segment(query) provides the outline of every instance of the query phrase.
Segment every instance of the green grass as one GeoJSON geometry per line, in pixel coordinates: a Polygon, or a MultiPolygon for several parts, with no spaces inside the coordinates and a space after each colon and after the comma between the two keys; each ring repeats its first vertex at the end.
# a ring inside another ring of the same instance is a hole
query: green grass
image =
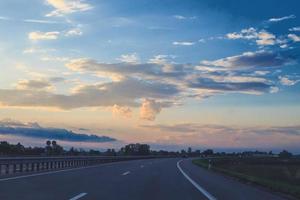
{"type": "MultiPolygon", "coordinates": [[[[275,191],[285,193],[300,199],[300,164],[296,163],[288,164],[285,162],[276,162],[265,160],[250,160],[235,158],[218,158],[212,159],[212,163],[211,170],[213,170],[236,178],[242,181],[249,182],[263,186],[275,191]]],[[[201,167],[208,168],[208,159],[198,159],[193,161],[193,163],[201,167]]]]}

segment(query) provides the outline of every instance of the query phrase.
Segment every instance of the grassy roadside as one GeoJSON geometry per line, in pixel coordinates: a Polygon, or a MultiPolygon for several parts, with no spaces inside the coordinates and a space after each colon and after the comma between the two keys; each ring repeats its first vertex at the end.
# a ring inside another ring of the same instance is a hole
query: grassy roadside
{"type": "MultiPolygon", "coordinates": [[[[266,187],[276,192],[281,192],[292,196],[298,199],[300,199],[300,185],[298,185],[290,184],[285,182],[269,179],[263,178],[259,176],[250,175],[245,173],[241,173],[223,168],[225,167],[216,166],[212,163],[211,170],[222,173],[229,176],[234,177],[241,181],[246,182],[257,184],[261,186],[266,187]]],[[[194,164],[204,168],[208,169],[208,159],[197,159],[192,161],[194,164]]]]}

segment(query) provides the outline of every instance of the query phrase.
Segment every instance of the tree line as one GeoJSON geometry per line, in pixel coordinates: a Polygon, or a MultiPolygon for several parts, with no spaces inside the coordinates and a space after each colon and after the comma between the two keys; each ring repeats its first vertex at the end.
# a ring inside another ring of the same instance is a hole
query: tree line
{"type": "Polygon", "coordinates": [[[150,145],[137,143],[135,144],[130,144],[126,145],[118,150],[112,149],[107,149],[106,151],[102,151],[90,149],[91,150],[78,149],[73,147],[67,150],[60,146],[54,139],[53,141],[47,140],[45,146],[46,147],[26,147],[19,143],[15,144],[11,144],[6,141],[0,141],[0,156],[80,156],[143,156],[149,155],[160,156],[172,156],[193,157],[197,157],[201,156],[205,157],[210,156],[237,156],[241,157],[258,156],[276,156],[284,158],[289,158],[293,156],[293,154],[285,150],[281,151],[278,155],[273,153],[272,151],[268,152],[258,151],[247,151],[235,153],[215,152],[211,149],[207,149],[201,152],[199,149],[194,150],[190,147],[186,150],[177,151],[155,150],[151,150],[150,145]]]}

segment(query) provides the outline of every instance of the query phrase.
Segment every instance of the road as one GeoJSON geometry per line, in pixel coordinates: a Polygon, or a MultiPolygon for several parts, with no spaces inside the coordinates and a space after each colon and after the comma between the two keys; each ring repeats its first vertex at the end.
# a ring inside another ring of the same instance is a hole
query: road
{"type": "Polygon", "coordinates": [[[107,200],[154,200],[158,199],[167,200],[236,200],[283,200],[283,198],[255,187],[238,182],[234,180],[193,165],[189,159],[182,160],[178,158],[169,158],[165,159],[160,159],[138,160],[104,164],[97,166],[93,166],[79,169],[65,170],[53,173],[53,172],[18,177],[11,179],[0,179],[0,199],[7,200],[79,200],[98,200],[102,199],[107,200]]]}

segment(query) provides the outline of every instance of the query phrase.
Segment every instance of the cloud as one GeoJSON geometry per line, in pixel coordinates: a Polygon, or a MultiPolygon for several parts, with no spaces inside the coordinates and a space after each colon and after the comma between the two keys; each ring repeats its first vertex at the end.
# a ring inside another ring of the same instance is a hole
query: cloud
{"type": "Polygon", "coordinates": [[[116,59],[122,62],[131,63],[137,63],[139,62],[139,58],[136,53],[131,53],[133,54],[124,54],[122,55],[118,58],[116,59]]]}
{"type": "Polygon", "coordinates": [[[255,40],[256,44],[260,46],[264,46],[277,44],[276,43],[276,37],[274,34],[270,33],[265,30],[257,31],[255,28],[251,27],[247,29],[243,29],[239,32],[228,33],[226,36],[228,39],[236,40],[236,39],[255,40]]]}
{"type": "Polygon", "coordinates": [[[290,16],[286,16],[277,18],[271,18],[267,21],[272,22],[279,22],[284,20],[293,19],[297,17],[294,15],[288,15],[290,16]]]}
{"type": "Polygon", "coordinates": [[[17,84],[17,89],[26,90],[39,90],[50,89],[52,86],[50,82],[46,80],[20,80],[17,84]]]}
{"type": "Polygon", "coordinates": [[[293,80],[286,76],[280,76],[279,79],[281,84],[286,86],[290,86],[294,85],[300,81],[300,80],[293,80]]]}
{"type": "Polygon", "coordinates": [[[6,21],[13,20],[11,18],[3,16],[0,16],[0,20],[6,21]]]}
{"type": "Polygon", "coordinates": [[[32,19],[24,19],[23,21],[25,22],[32,23],[47,24],[57,24],[61,22],[46,20],[32,19]]]}
{"type": "Polygon", "coordinates": [[[195,16],[190,17],[179,15],[173,15],[174,18],[180,20],[184,20],[191,19],[189,20],[197,19],[197,17],[195,16]]]}
{"type": "Polygon", "coordinates": [[[189,87],[193,88],[204,89],[214,90],[221,91],[241,92],[250,93],[255,93],[259,94],[269,92],[271,89],[272,85],[271,85],[267,83],[255,81],[249,82],[242,81],[244,82],[239,82],[221,81],[223,82],[216,81],[212,79],[206,78],[199,78],[195,80],[194,80],[189,83],[189,87]]]}
{"type": "Polygon", "coordinates": [[[180,41],[175,41],[171,44],[179,46],[191,46],[195,44],[194,42],[182,41],[178,42],[180,41]]]}
{"type": "Polygon", "coordinates": [[[49,78],[49,81],[54,83],[63,82],[66,80],[65,78],[61,77],[53,77],[49,78]]]}
{"type": "Polygon", "coordinates": [[[24,80],[18,83],[16,88],[8,89],[0,89],[0,102],[1,106],[14,107],[33,107],[56,108],[66,110],[87,107],[106,107],[112,110],[116,114],[128,114],[132,108],[141,108],[140,113],[142,119],[150,120],[154,120],[156,115],[164,108],[182,104],[182,101],[187,98],[206,98],[214,95],[228,93],[237,93],[258,94],[279,92],[277,85],[279,80],[269,73],[272,69],[279,69],[295,61],[291,54],[286,51],[276,52],[261,50],[262,51],[248,52],[211,61],[204,60],[199,65],[185,64],[180,64],[168,61],[168,58],[173,58],[173,55],[159,55],[155,56],[145,63],[137,62],[135,54],[124,55],[121,62],[117,63],[106,63],[91,59],[85,58],[72,59],[66,63],[66,67],[75,72],[89,76],[105,77],[106,82],[102,82],[93,84],[83,84],[80,82],[68,92],[57,94],[51,85],[63,81],[68,84],[68,81],[60,78],[56,79],[41,77],[37,80],[24,80]]]}
{"type": "Polygon", "coordinates": [[[121,116],[127,118],[131,118],[132,116],[132,111],[129,107],[123,106],[114,105],[112,108],[112,112],[114,115],[121,116]]]}
{"type": "Polygon", "coordinates": [[[162,106],[162,104],[152,99],[144,99],[144,100],[140,109],[140,118],[146,120],[152,121],[155,120],[156,115],[160,113],[162,106]]]}
{"type": "Polygon", "coordinates": [[[216,66],[234,69],[253,68],[253,69],[262,68],[275,67],[287,65],[293,61],[293,59],[280,54],[281,53],[276,53],[269,51],[258,51],[254,52],[246,52],[240,55],[233,56],[220,59],[212,61],[202,61],[202,64],[207,65],[216,66]]]}
{"type": "Polygon", "coordinates": [[[47,17],[56,16],[61,16],[77,12],[81,12],[89,10],[91,10],[93,7],[89,4],[82,0],[46,0],[46,2],[50,5],[56,9],[46,15],[47,17]]]}
{"type": "Polygon", "coordinates": [[[300,31],[300,27],[292,27],[294,28],[290,28],[289,31],[300,31]]]}
{"type": "Polygon", "coordinates": [[[53,40],[57,39],[60,34],[61,33],[57,31],[49,32],[43,32],[37,31],[35,32],[31,32],[28,34],[28,38],[31,40],[36,40],[34,41],[41,40],[53,40]]]}
{"type": "Polygon", "coordinates": [[[147,129],[150,131],[158,131],[163,136],[155,142],[162,144],[174,144],[181,145],[188,144],[194,146],[205,148],[245,148],[265,148],[274,149],[274,147],[278,148],[289,147],[289,148],[293,145],[297,146],[300,141],[300,129],[299,125],[293,126],[253,126],[248,126],[250,127],[215,125],[213,124],[209,125],[194,123],[184,123],[182,124],[170,124],[143,125],[140,127],[147,129]]]}
{"type": "Polygon", "coordinates": [[[92,134],[81,134],[70,131],[65,129],[55,128],[45,128],[41,127],[38,123],[24,123],[16,121],[10,120],[3,120],[1,121],[0,122],[0,135],[12,135],[25,137],[45,139],[56,140],[66,141],[73,142],[95,142],[99,143],[106,142],[113,142],[117,140],[115,139],[110,137],[104,136],[100,136],[92,134]]]}
{"type": "Polygon", "coordinates": [[[121,106],[138,107],[139,103],[136,101],[142,98],[169,99],[175,96],[179,91],[176,86],[168,84],[141,80],[130,78],[132,79],[123,79],[122,81],[91,85],[81,85],[74,89],[72,93],[68,95],[60,94],[56,94],[48,91],[27,89],[0,89],[0,101],[3,106],[32,107],[41,107],[58,108],[66,110],[71,109],[85,107],[99,107],[104,106],[104,107],[117,105],[121,106]]]}
{"type": "Polygon", "coordinates": [[[65,65],[70,69],[74,71],[83,72],[93,72],[101,75],[102,74],[107,77],[109,76],[113,79],[119,80],[127,76],[134,77],[140,77],[153,79],[157,80],[163,78],[172,78],[184,76],[187,72],[184,70],[188,70],[189,66],[186,66],[181,64],[177,64],[151,63],[132,63],[127,62],[117,63],[104,63],[98,62],[94,60],[85,58],[81,58],[77,59],[74,59],[65,65]]]}
{"type": "Polygon", "coordinates": [[[300,42],[300,36],[298,36],[294,34],[288,34],[288,36],[292,41],[296,42],[300,42]]]}
{"type": "Polygon", "coordinates": [[[71,36],[81,36],[83,33],[80,28],[75,28],[68,30],[65,34],[65,36],[68,36],[66,37],[71,36]]]}

